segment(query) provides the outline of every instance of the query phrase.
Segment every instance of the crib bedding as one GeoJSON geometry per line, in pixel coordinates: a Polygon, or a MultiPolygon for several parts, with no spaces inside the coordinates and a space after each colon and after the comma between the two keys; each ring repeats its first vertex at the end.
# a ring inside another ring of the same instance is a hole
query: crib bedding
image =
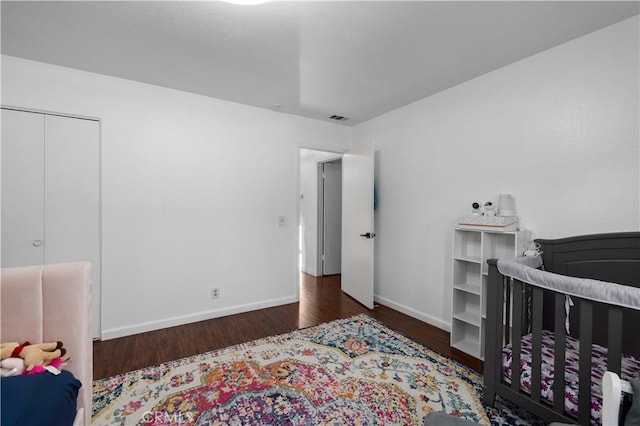
{"type": "Polygon", "coordinates": [[[73,425],[76,414],[78,392],[82,385],[69,371],[63,371],[58,375],[54,375],[47,372],[39,374],[4,377],[0,380],[0,392],[2,396],[0,407],[0,425],[5,426],[30,426],[34,425],[63,426],[73,425]]]}
{"type": "MultiPolygon", "coordinates": [[[[565,388],[565,411],[577,417],[578,409],[579,348],[579,341],[567,335],[566,349],[565,388]]],[[[592,422],[598,424],[601,417],[602,400],[601,389],[601,380],[604,373],[607,369],[607,348],[594,344],[592,346],[591,397],[592,422]]],[[[551,403],[553,399],[554,361],[554,334],[546,330],[542,330],[542,337],[541,397],[551,403]]],[[[531,387],[531,361],[532,355],[531,334],[522,337],[521,346],[521,388],[529,392],[531,387]]],[[[640,358],[627,355],[623,355],[621,366],[621,378],[628,379],[640,376],[640,358]]],[[[510,383],[511,377],[512,349],[510,343],[503,348],[502,355],[502,372],[505,379],[510,383]]]]}

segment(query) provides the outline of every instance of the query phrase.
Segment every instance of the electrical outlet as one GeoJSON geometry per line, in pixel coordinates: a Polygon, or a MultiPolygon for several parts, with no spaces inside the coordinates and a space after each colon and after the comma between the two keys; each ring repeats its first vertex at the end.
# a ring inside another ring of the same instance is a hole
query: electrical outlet
{"type": "Polygon", "coordinates": [[[219,288],[212,288],[211,291],[211,299],[215,299],[219,298],[219,288]]]}

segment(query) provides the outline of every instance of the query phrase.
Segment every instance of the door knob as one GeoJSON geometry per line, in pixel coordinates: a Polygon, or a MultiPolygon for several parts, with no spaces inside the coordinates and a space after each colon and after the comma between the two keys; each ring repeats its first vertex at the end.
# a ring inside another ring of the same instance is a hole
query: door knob
{"type": "Polygon", "coordinates": [[[361,237],[367,238],[369,239],[375,237],[375,235],[377,234],[368,232],[364,234],[360,234],[361,237]]]}
{"type": "Polygon", "coordinates": [[[42,245],[42,241],[40,240],[37,240],[33,241],[33,246],[38,247],[40,247],[42,245]]]}

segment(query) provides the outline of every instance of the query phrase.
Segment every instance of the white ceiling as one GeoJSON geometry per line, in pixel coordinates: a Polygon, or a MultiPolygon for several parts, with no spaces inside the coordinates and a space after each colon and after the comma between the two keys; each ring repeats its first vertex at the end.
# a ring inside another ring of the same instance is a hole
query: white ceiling
{"type": "Polygon", "coordinates": [[[274,2],[256,6],[238,6],[216,1],[70,1],[20,2],[2,1],[1,19],[2,53],[15,56],[163,86],[251,105],[324,120],[334,114],[348,117],[344,124],[353,125],[639,13],[639,1],[548,1],[534,2],[512,1],[320,1],[274,2]]]}

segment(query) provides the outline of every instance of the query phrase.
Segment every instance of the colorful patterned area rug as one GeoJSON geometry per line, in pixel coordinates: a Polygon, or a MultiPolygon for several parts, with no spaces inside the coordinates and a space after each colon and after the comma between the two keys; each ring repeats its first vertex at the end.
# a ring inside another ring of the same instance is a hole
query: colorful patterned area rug
{"type": "Polygon", "coordinates": [[[365,315],[361,315],[174,361],[97,381],[93,385],[93,425],[359,425],[420,425],[427,414],[433,411],[442,411],[482,424],[531,424],[531,420],[519,415],[506,406],[485,410],[481,403],[481,375],[459,363],[437,353],[365,315]]]}

